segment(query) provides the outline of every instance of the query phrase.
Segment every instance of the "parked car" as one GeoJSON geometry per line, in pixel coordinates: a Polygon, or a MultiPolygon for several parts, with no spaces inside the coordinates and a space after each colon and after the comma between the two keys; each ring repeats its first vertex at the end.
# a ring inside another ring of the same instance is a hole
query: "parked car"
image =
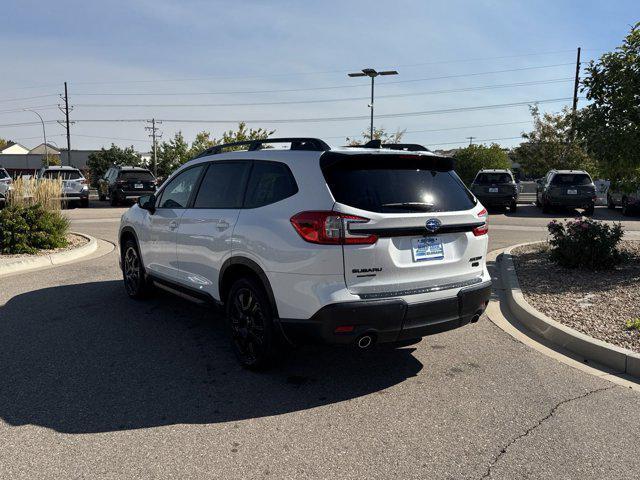
{"type": "Polygon", "coordinates": [[[37,173],[36,179],[62,179],[62,201],[67,204],[77,203],[82,207],[88,207],[89,203],[89,189],[88,182],[80,170],[70,166],[47,166],[40,169],[37,173]]]}
{"type": "Polygon", "coordinates": [[[637,181],[624,183],[625,182],[612,183],[607,192],[607,207],[610,209],[614,209],[619,205],[622,209],[622,214],[627,216],[640,211],[640,190],[637,181]]]}
{"type": "Polygon", "coordinates": [[[511,212],[517,211],[518,185],[515,180],[511,171],[504,169],[483,169],[478,172],[471,185],[471,190],[481,203],[487,207],[508,207],[511,212]]]}
{"type": "Polygon", "coordinates": [[[103,201],[109,198],[111,202],[111,205],[115,206],[128,200],[137,200],[140,196],[154,193],[156,189],[156,179],[148,169],[139,167],[127,166],[111,166],[98,183],[98,190],[99,200],[103,201]]]}
{"type": "Polygon", "coordinates": [[[595,206],[595,202],[597,198],[595,186],[590,176],[586,171],[580,170],[550,170],[545,177],[537,181],[536,204],[543,212],[548,213],[553,209],[560,208],[578,208],[583,209],[585,215],[593,215],[595,206]]]}
{"type": "Polygon", "coordinates": [[[0,207],[2,207],[6,204],[6,200],[8,195],[8,193],[11,189],[12,182],[12,178],[4,168],[0,167],[0,207]]]}
{"type": "Polygon", "coordinates": [[[249,151],[224,152],[228,145],[212,147],[174,172],[156,194],[145,196],[123,214],[119,231],[120,263],[127,295],[139,299],[157,285],[223,305],[234,349],[243,367],[260,369],[271,361],[282,342],[297,343],[316,341],[367,348],[379,343],[413,340],[477,321],[488,303],[492,284],[485,264],[488,241],[487,213],[454,172],[452,159],[424,152],[371,148],[331,148],[320,139],[274,139],[234,143],[234,149],[243,144],[249,151]],[[290,150],[261,147],[290,142],[290,150]]]}

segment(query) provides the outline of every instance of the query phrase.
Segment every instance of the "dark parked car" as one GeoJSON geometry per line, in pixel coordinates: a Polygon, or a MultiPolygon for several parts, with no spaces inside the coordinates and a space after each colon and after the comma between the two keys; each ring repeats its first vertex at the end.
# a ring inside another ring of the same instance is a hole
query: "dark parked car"
{"type": "Polygon", "coordinates": [[[607,193],[607,205],[609,209],[614,209],[618,206],[621,206],[623,215],[627,216],[640,211],[640,189],[637,182],[631,182],[627,183],[617,183],[611,185],[607,193]]]}
{"type": "Polygon", "coordinates": [[[124,166],[114,166],[109,168],[105,174],[98,182],[98,190],[99,200],[103,201],[109,198],[113,207],[122,203],[128,200],[136,200],[143,195],[149,195],[155,193],[156,187],[156,179],[148,169],[140,167],[124,166]]]}
{"type": "Polygon", "coordinates": [[[471,190],[481,203],[486,207],[509,207],[511,212],[516,212],[517,206],[518,186],[510,170],[502,169],[488,169],[479,171],[471,185],[471,190]]]}
{"type": "Polygon", "coordinates": [[[596,192],[596,188],[590,176],[586,171],[578,170],[550,170],[545,177],[537,181],[536,204],[544,213],[548,213],[552,210],[558,208],[577,208],[584,209],[584,215],[593,215],[595,204],[597,197],[596,192]]]}

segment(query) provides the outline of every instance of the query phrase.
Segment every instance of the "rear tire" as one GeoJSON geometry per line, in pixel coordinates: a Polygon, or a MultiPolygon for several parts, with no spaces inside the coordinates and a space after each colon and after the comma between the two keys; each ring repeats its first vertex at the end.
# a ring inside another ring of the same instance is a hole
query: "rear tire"
{"type": "Polygon", "coordinates": [[[584,215],[587,216],[593,216],[595,211],[595,205],[593,204],[588,207],[588,208],[584,210],[584,215]]]}
{"type": "Polygon", "coordinates": [[[115,206],[114,207],[119,205],[119,202],[118,197],[116,192],[112,192],[110,196],[110,202],[111,206],[115,206]]]}
{"type": "Polygon", "coordinates": [[[630,216],[631,214],[630,208],[628,203],[628,199],[627,198],[623,198],[622,201],[622,215],[625,216],[630,216]]]}
{"type": "Polygon", "coordinates": [[[89,199],[87,198],[85,199],[81,199],[80,203],[80,207],[84,208],[88,208],[89,206],[89,199]]]}
{"type": "Polygon", "coordinates": [[[509,207],[509,209],[511,213],[515,213],[517,210],[517,201],[513,200],[515,201],[512,201],[509,207]]]}
{"type": "Polygon", "coordinates": [[[551,208],[549,204],[543,199],[542,204],[542,212],[546,214],[551,213],[551,208]]]}
{"type": "Polygon", "coordinates": [[[241,278],[233,284],[227,298],[225,307],[226,313],[226,324],[237,359],[243,367],[252,370],[263,370],[272,364],[277,356],[279,343],[276,330],[273,321],[273,309],[263,288],[258,282],[250,278],[241,278]]]}
{"type": "Polygon", "coordinates": [[[106,195],[102,194],[99,194],[99,201],[106,201],[106,195]]]}
{"type": "Polygon", "coordinates": [[[611,210],[615,210],[616,206],[615,204],[609,195],[607,195],[607,208],[611,210]]]}
{"type": "Polygon", "coordinates": [[[124,245],[122,251],[122,268],[125,290],[130,298],[137,299],[145,298],[150,294],[153,289],[153,283],[147,278],[146,274],[137,245],[134,240],[127,240],[124,245]]]}

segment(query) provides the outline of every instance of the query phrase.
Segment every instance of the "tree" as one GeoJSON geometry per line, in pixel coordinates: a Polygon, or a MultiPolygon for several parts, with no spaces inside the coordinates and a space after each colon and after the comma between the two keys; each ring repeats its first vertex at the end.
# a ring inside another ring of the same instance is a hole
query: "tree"
{"type": "Polygon", "coordinates": [[[603,176],[613,181],[632,180],[635,184],[640,178],[640,22],[634,25],[621,46],[614,51],[603,54],[597,62],[591,61],[587,68],[582,90],[587,92],[587,98],[591,103],[582,109],[577,121],[577,131],[586,139],[586,147],[596,160],[603,176]]]}
{"type": "Polygon", "coordinates": [[[256,129],[250,128],[248,129],[245,122],[239,122],[237,130],[229,130],[223,133],[222,143],[228,143],[244,141],[266,139],[275,133],[275,129],[270,131],[260,128],[256,129]]]}
{"type": "Polygon", "coordinates": [[[159,177],[165,178],[171,174],[176,169],[191,158],[189,145],[185,140],[181,130],[175,134],[173,138],[168,141],[163,142],[158,148],[157,155],[157,171],[159,177]]]}
{"type": "Polygon", "coordinates": [[[96,186],[98,181],[111,166],[116,165],[141,166],[142,161],[140,155],[134,151],[133,146],[121,148],[114,144],[108,149],[103,148],[98,152],[94,152],[89,155],[87,165],[89,167],[92,184],[96,186]]]}
{"type": "Polygon", "coordinates": [[[547,113],[541,114],[537,106],[532,106],[531,111],[534,122],[534,129],[530,132],[521,134],[525,141],[516,148],[514,154],[516,160],[525,174],[530,177],[542,177],[551,169],[584,169],[594,173],[594,163],[587,153],[582,139],[574,137],[572,129],[573,116],[566,107],[559,113],[547,113]]]}
{"type": "Polygon", "coordinates": [[[2,138],[0,138],[0,150],[4,149],[7,145],[9,142],[6,140],[2,138]]]}
{"type": "Polygon", "coordinates": [[[215,138],[211,138],[210,132],[202,131],[196,135],[194,140],[191,145],[189,152],[189,157],[194,158],[208,148],[219,144],[221,142],[215,138]]]}
{"type": "MultiPolygon", "coordinates": [[[[374,127],[373,136],[373,140],[380,140],[384,143],[401,143],[403,137],[406,132],[406,129],[402,130],[398,129],[393,134],[386,131],[385,127],[380,127],[378,128],[374,127]]],[[[348,146],[358,146],[371,140],[371,134],[370,130],[364,130],[362,133],[362,140],[347,137],[346,140],[348,146]]]]}
{"type": "Polygon", "coordinates": [[[51,154],[45,155],[43,153],[42,158],[42,165],[45,166],[60,166],[61,164],[60,156],[58,155],[51,154]]]}
{"type": "Polygon", "coordinates": [[[455,171],[466,184],[470,184],[473,180],[480,169],[508,169],[512,167],[507,154],[499,145],[494,143],[490,146],[480,145],[471,145],[465,148],[458,150],[454,155],[456,163],[455,171]]]}

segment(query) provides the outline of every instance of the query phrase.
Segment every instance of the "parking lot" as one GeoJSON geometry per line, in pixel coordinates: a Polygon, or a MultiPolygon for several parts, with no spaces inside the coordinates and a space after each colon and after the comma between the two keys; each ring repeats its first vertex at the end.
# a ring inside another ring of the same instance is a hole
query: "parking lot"
{"type": "MultiPolygon", "coordinates": [[[[296,350],[279,366],[261,375],[238,367],[215,310],[163,293],[143,302],[129,301],[123,290],[114,245],[122,209],[92,201],[89,209],[67,210],[74,231],[89,233],[101,241],[97,252],[84,261],[5,278],[0,293],[0,470],[6,478],[134,478],[140,476],[170,478],[478,478],[561,478],[567,470],[579,478],[636,478],[640,463],[638,393],[562,364],[515,340],[484,317],[477,324],[424,339],[418,345],[396,350],[381,350],[360,356],[348,350],[309,347],[296,350]]],[[[545,225],[552,217],[531,206],[522,206],[516,214],[492,213],[489,250],[546,237],[545,225]]],[[[640,237],[640,221],[598,207],[594,218],[623,221],[630,237],[640,237]]]]}

